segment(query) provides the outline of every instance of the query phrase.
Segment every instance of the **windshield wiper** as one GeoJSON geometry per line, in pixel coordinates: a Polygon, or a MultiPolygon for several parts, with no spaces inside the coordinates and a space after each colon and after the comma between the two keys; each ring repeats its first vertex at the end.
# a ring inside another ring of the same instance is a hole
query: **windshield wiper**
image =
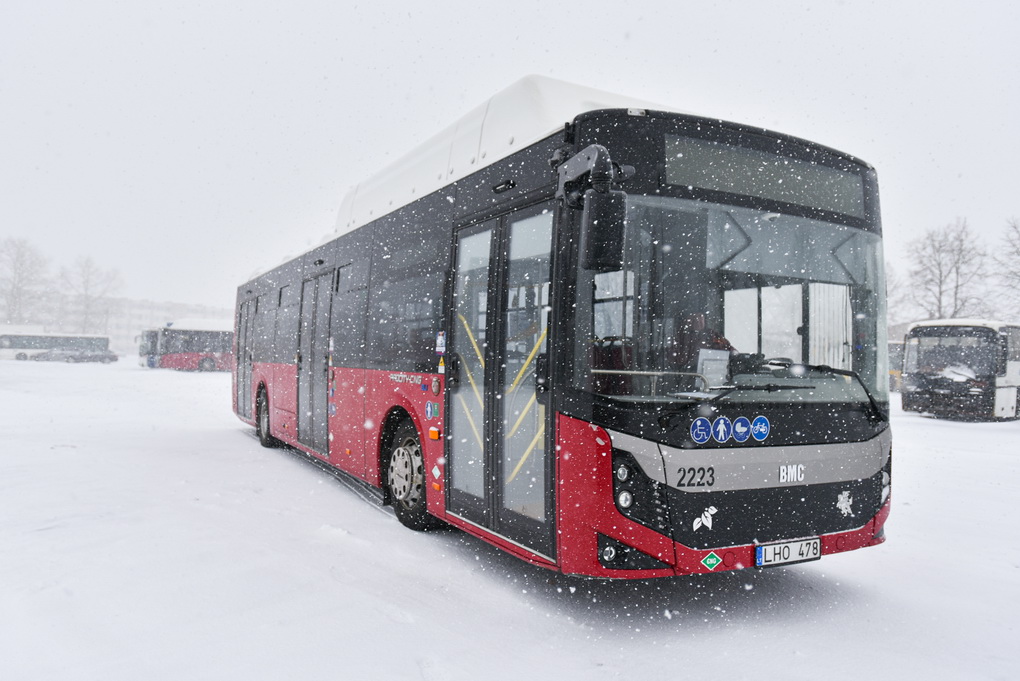
{"type": "MultiPolygon", "coordinates": [[[[854,378],[862,388],[868,399],[876,415],[883,421],[888,421],[888,416],[877,401],[869,389],[867,385],[856,371],[844,369],[839,369],[826,365],[800,364],[809,370],[831,375],[850,377],[854,378]]],[[[782,365],[788,368],[793,364],[783,362],[782,365]]]]}
{"type": "Polygon", "coordinates": [[[815,389],[814,385],[804,385],[782,384],[770,383],[766,384],[740,385],[721,386],[710,388],[712,390],[718,390],[722,392],[704,401],[709,402],[714,402],[734,392],[741,391],[753,391],[776,392],[790,390],[815,389]]]}

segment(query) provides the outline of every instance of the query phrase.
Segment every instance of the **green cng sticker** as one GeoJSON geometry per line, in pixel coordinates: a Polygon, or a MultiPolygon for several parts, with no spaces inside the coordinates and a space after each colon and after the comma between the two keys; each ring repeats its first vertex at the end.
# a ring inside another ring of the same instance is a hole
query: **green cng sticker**
{"type": "Polygon", "coordinates": [[[713,551],[700,562],[710,570],[714,570],[722,561],[713,551]]]}

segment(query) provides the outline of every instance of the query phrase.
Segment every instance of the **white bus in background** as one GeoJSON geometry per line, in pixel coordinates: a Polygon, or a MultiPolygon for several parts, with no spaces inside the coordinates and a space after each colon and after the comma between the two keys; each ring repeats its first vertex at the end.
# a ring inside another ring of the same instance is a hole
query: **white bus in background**
{"type": "Polygon", "coordinates": [[[902,385],[902,404],[905,411],[929,412],[937,415],[981,419],[1007,419],[1020,417],[1020,324],[980,319],[947,319],[919,322],[912,325],[905,334],[902,385]]]}
{"type": "Polygon", "coordinates": [[[93,361],[105,363],[116,361],[117,356],[109,350],[109,337],[101,335],[45,332],[33,327],[0,327],[0,359],[77,362],[89,362],[93,361]]]}

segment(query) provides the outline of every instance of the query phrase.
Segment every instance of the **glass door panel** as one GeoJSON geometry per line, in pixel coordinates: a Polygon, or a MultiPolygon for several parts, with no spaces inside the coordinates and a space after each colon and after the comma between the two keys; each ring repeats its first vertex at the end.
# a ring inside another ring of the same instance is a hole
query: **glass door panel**
{"type": "Polygon", "coordinates": [[[486,359],[490,265],[493,228],[487,225],[483,230],[458,237],[456,271],[453,294],[453,310],[447,352],[451,364],[448,378],[449,460],[450,510],[474,521],[487,524],[486,488],[487,484],[486,446],[487,400],[489,385],[486,359]]]}
{"type": "Polygon", "coordinates": [[[503,353],[503,395],[499,402],[502,442],[501,500],[502,510],[542,522],[547,520],[546,469],[546,408],[540,403],[536,383],[536,366],[547,353],[550,276],[550,249],[552,230],[552,215],[546,213],[509,223],[509,248],[504,305],[505,331],[503,353]]]}

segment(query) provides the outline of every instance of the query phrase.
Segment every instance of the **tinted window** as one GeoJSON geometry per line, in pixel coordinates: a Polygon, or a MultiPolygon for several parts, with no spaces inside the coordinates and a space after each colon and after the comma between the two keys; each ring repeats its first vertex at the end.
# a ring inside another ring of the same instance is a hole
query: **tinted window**
{"type": "Polygon", "coordinates": [[[362,368],[364,364],[366,321],[366,306],[368,295],[370,247],[359,244],[354,235],[342,238],[338,243],[338,267],[332,306],[331,329],[333,364],[337,366],[362,368]]]}
{"type": "Polygon", "coordinates": [[[436,367],[435,343],[437,333],[440,329],[442,310],[442,292],[448,255],[447,231],[430,225],[407,210],[381,221],[376,235],[368,303],[367,362],[371,367],[412,371],[434,371],[436,367]]]}

